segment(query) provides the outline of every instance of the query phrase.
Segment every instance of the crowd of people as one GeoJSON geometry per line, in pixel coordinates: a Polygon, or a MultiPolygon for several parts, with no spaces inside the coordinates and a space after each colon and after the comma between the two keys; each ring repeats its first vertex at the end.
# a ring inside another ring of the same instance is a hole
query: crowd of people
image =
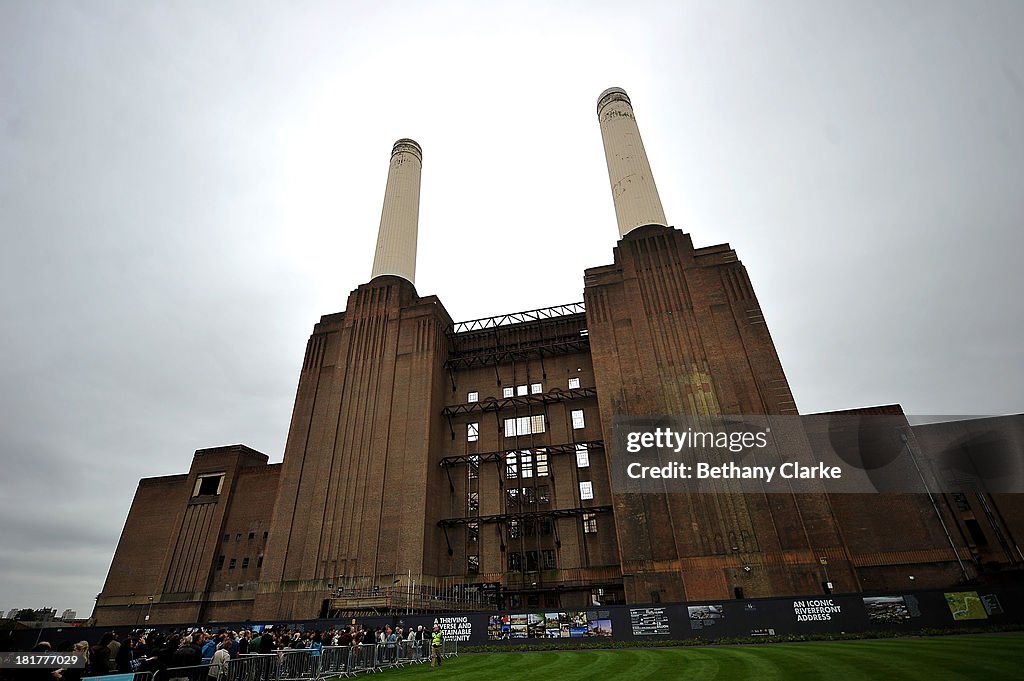
{"type": "MultiPolygon", "coordinates": [[[[84,677],[136,672],[154,672],[165,681],[175,677],[174,670],[207,667],[206,673],[210,680],[226,678],[229,661],[246,655],[275,653],[279,651],[308,649],[316,651],[328,646],[358,647],[381,644],[384,662],[396,660],[400,642],[412,642],[417,657],[429,655],[432,665],[441,665],[443,640],[439,627],[429,631],[423,626],[407,627],[386,625],[382,628],[348,626],[321,631],[294,630],[282,627],[264,631],[191,628],[166,633],[155,630],[139,630],[122,637],[114,632],[105,633],[96,643],[65,641],[54,649],[48,642],[40,642],[32,651],[42,653],[76,653],[87,661],[84,668],[69,667],[56,670],[35,670],[43,673],[33,675],[32,681],[80,681],[84,677]]],[[[197,679],[195,673],[189,673],[188,679],[197,679]]]]}

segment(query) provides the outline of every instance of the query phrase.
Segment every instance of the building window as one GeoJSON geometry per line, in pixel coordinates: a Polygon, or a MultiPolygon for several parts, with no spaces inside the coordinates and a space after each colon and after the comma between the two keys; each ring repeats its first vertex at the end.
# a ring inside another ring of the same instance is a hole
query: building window
{"type": "Polygon", "coordinates": [[[467,423],[467,442],[475,442],[479,440],[479,422],[467,423]]]}
{"type": "Polygon", "coordinates": [[[509,452],[506,456],[506,479],[514,479],[518,477],[518,463],[517,454],[514,452],[509,452]]]}
{"type": "Polygon", "coordinates": [[[233,570],[236,566],[236,558],[231,558],[229,564],[229,569],[233,570]]]}
{"type": "Polygon", "coordinates": [[[576,459],[578,468],[589,468],[589,452],[587,444],[578,444],[575,446],[576,450],[576,459]]]}
{"type": "Polygon", "coordinates": [[[520,537],[520,520],[513,519],[508,521],[507,535],[508,539],[516,539],[520,537]]]}
{"type": "Polygon", "coordinates": [[[515,394],[515,389],[512,387],[503,387],[503,398],[512,398],[515,394]]]}
{"type": "Polygon", "coordinates": [[[585,513],[582,517],[583,529],[584,533],[598,533],[596,514],[590,513],[585,513]]]}
{"type": "Polygon", "coordinates": [[[528,394],[528,386],[524,384],[525,385],[520,385],[516,387],[516,392],[517,396],[524,396],[528,394]]]}
{"type": "Polygon", "coordinates": [[[264,531],[262,537],[264,541],[267,540],[268,536],[268,531],[264,531]]]}
{"type": "Polygon", "coordinates": [[[556,562],[555,551],[552,549],[542,549],[541,553],[542,563],[542,569],[556,569],[556,562]]]}
{"type": "Polygon", "coordinates": [[[519,502],[519,488],[507,488],[506,491],[506,506],[509,508],[513,508],[518,506],[519,502]]]}
{"type": "Polygon", "coordinates": [[[467,539],[469,542],[476,543],[479,541],[480,531],[480,527],[479,522],[471,522],[467,524],[467,539]]]}
{"type": "Polygon", "coordinates": [[[480,568],[480,562],[479,555],[471,555],[467,557],[467,574],[474,575],[479,574],[480,568]]]}
{"type": "Polygon", "coordinates": [[[262,568],[264,558],[261,554],[257,559],[257,563],[256,567],[258,568],[262,568]]]}
{"type": "Polygon", "coordinates": [[[576,389],[580,388],[580,378],[576,377],[568,378],[568,389],[576,389]]]}
{"type": "Polygon", "coordinates": [[[235,536],[235,540],[236,542],[240,542],[242,537],[242,534],[241,533],[237,533],[235,536]]]}
{"type": "Polygon", "coordinates": [[[221,570],[224,567],[225,557],[222,555],[217,557],[216,568],[217,570],[221,570]]]}
{"type": "Polygon", "coordinates": [[[530,390],[531,394],[540,394],[543,392],[542,383],[531,383],[530,390]]]}
{"type": "Polygon", "coordinates": [[[546,477],[549,475],[548,454],[544,451],[538,451],[536,454],[536,473],[538,477],[546,477]]]}
{"type": "Polygon", "coordinates": [[[550,503],[550,494],[548,485],[539,485],[537,488],[537,495],[538,503],[542,505],[546,505],[550,503]]]}
{"type": "Polygon", "coordinates": [[[593,490],[591,481],[582,481],[579,483],[580,491],[580,496],[581,500],[588,500],[593,499],[593,490]]]}
{"type": "Polygon", "coordinates": [[[479,401],[479,395],[478,391],[473,391],[468,393],[467,398],[467,403],[474,403],[479,401]]]}
{"type": "Polygon", "coordinates": [[[574,410],[571,412],[572,424],[573,429],[581,429],[585,427],[584,413],[583,410],[574,410]]]}
{"type": "Polygon", "coordinates": [[[505,420],[504,425],[505,437],[513,437],[517,435],[526,435],[545,432],[545,420],[543,415],[537,415],[508,419],[505,420]]]}
{"type": "Polygon", "coordinates": [[[215,496],[221,493],[225,473],[215,473],[213,474],[204,474],[197,477],[193,493],[193,497],[206,496],[215,496]]]}
{"type": "Polygon", "coordinates": [[[223,540],[224,542],[228,542],[230,539],[230,534],[224,534],[223,536],[223,540]]]}
{"type": "Polygon", "coordinates": [[[242,561],[242,566],[241,564],[242,569],[247,569],[249,565],[250,560],[249,557],[244,557],[242,561]]]}
{"type": "Polygon", "coordinates": [[[522,504],[527,505],[536,505],[536,493],[534,487],[524,487],[521,491],[522,504]]]}
{"type": "Polygon", "coordinates": [[[522,553],[510,552],[508,555],[508,570],[513,572],[522,571],[522,553]]]}
{"type": "Polygon", "coordinates": [[[249,532],[248,535],[248,540],[254,540],[255,538],[255,532],[249,532]]]}
{"type": "Polygon", "coordinates": [[[479,512],[479,492],[470,492],[467,496],[467,506],[468,514],[475,515],[479,512]]]}
{"type": "Polygon", "coordinates": [[[479,472],[480,459],[478,455],[473,455],[469,457],[468,464],[468,479],[471,480],[478,478],[479,472]]]}
{"type": "Polygon", "coordinates": [[[523,451],[520,455],[520,470],[522,478],[533,478],[533,461],[531,453],[528,451],[523,451]]]}

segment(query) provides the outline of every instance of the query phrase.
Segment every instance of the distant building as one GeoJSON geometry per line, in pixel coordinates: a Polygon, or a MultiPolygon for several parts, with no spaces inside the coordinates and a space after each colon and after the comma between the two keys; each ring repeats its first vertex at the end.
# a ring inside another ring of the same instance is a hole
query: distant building
{"type": "Polygon", "coordinates": [[[77,612],[72,609],[66,609],[61,615],[60,619],[64,621],[69,621],[77,619],[77,612]]]}
{"type": "MultiPolygon", "coordinates": [[[[1012,567],[1018,559],[1010,552],[972,550],[967,533],[1015,547],[1020,522],[981,513],[975,500],[972,519],[999,527],[979,534],[957,518],[956,507],[918,495],[613,494],[607,470],[613,420],[618,416],[758,414],[797,414],[796,405],[746,269],[728,243],[696,248],[687,234],[668,225],[627,95],[615,87],[600,95],[598,110],[620,236],[609,264],[584,271],[583,302],[454,324],[437,296],[420,296],[414,286],[422,150],[413,140],[399,140],[393,147],[371,280],[350,292],[345,311],[323,316],[308,340],[282,464],[268,465],[266,456],[241,445],[198,450],[187,474],[141,480],[94,614],[99,625],[302,619],[337,613],[415,611],[499,603],[508,608],[583,608],[595,603],[646,603],[902,589],[946,587],[981,575],[981,559],[1012,567]]],[[[516,277],[544,278],[543,272],[499,273],[502,234],[480,239],[480,255],[496,262],[495,277],[474,286],[512,286],[516,277]]],[[[898,405],[852,411],[902,416],[898,405]]],[[[579,225],[580,239],[600,238],[579,225]]]]}
{"type": "Polygon", "coordinates": [[[56,608],[42,608],[34,611],[34,620],[38,622],[46,622],[53,621],[56,616],[56,608]]]}
{"type": "Polygon", "coordinates": [[[20,610],[19,608],[11,608],[8,612],[6,616],[7,619],[13,619],[17,615],[20,610]]]}

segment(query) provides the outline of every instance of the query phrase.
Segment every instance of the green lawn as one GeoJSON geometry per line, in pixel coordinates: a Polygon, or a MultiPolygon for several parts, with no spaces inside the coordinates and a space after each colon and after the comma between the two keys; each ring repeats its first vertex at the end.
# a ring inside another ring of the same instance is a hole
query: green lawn
{"type": "Polygon", "coordinates": [[[385,672],[386,678],[401,680],[429,677],[453,681],[464,680],[585,681],[640,680],[644,679],[793,681],[810,680],[847,681],[866,680],[899,681],[907,679],[931,681],[1024,679],[1024,633],[950,636],[920,639],[844,641],[840,642],[710,647],[618,649],[613,651],[477,654],[448,659],[440,670],[431,670],[429,665],[418,665],[385,672]]]}

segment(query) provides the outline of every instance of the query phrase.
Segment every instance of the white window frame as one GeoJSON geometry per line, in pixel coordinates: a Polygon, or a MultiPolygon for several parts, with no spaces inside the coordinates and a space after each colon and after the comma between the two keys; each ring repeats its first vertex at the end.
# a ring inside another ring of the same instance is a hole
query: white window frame
{"type": "Polygon", "coordinates": [[[532,383],[530,386],[530,390],[531,394],[540,394],[543,392],[543,388],[542,383],[532,383]]]}
{"type": "Polygon", "coordinates": [[[585,423],[584,410],[580,409],[578,410],[572,410],[571,413],[572,425],[573,429],[581,429],[585,428],[585,423]]]}
{"type": "Polygon", "coordinates": [[[535,455],[536,463],[536,473],[537,477],[548,477],[550,474],[549,461],[547,451],[537,451],[535,455]]]}
{"type": "Polygon", "coordinates": [[[576,389],[580,388],[580,378],[576,377],[572,377],[568,379],[568,389],[576,389]]]}
{"type": "Polygon", "coordinates": [[[200,496],[200,490],[204,481],[211,478],[219,477],[217,489],[215,493],[211,495],[202,495],[205,496],[219,496],[222,491],[224,480],[226,476],[224,472],[216,472],[218,473],[201,474],[197,476],[192,497],[196,497],[200,496]]]}
{"type": "Polygon", "coordinates": [[[589,460],[589,449],[587,444],[583,443],[584,444],[576,444],[576,460],[577,468],[589,468],[590,465],[589,460]]]}
{"type": "Polygon", "coordinates": [[[518,457],[516,452],[508,452],[505,457],[506,463],[506,471],[505,475],[506,479],[514,479],[518,478],[518,457]]]}
{"type": "Polygon", "coordinates": [[[479,391],[470,391],[467,396],[467,403],[474,403],[479,401],[479,391]]]}
{"type": "Polygon", "coordinates": [[[528,394],[529,390],[529,386],[524,384],[525,385],[520,385],[516,386],[516,396],[524,396],[528,394]]]}
{"type": "Polygon", "coordinates": [[[467,442],[475,442],[479,440],[479,422],[471,422],[467,424],[467,442]]]}
{"type": "Polygon", "coordinates": [[[515,388],[510,386],[503,388],[503,398],[512,398],[515,394],[515,388]]]}
{"type": "Polygon", "coordinates": [[[579,485],[580,491],[580,500],[591,500],[594,498],[592,481],[580,481],[579,485]]]}
{"type": "Polygon", "coordinates": [[[538,433],[544,433],[546,430],[545,418],[543,414],[537,415],[505,419],[504,424],[504,437],[513,437],[517,435],[528,435],[538,433]]]}

